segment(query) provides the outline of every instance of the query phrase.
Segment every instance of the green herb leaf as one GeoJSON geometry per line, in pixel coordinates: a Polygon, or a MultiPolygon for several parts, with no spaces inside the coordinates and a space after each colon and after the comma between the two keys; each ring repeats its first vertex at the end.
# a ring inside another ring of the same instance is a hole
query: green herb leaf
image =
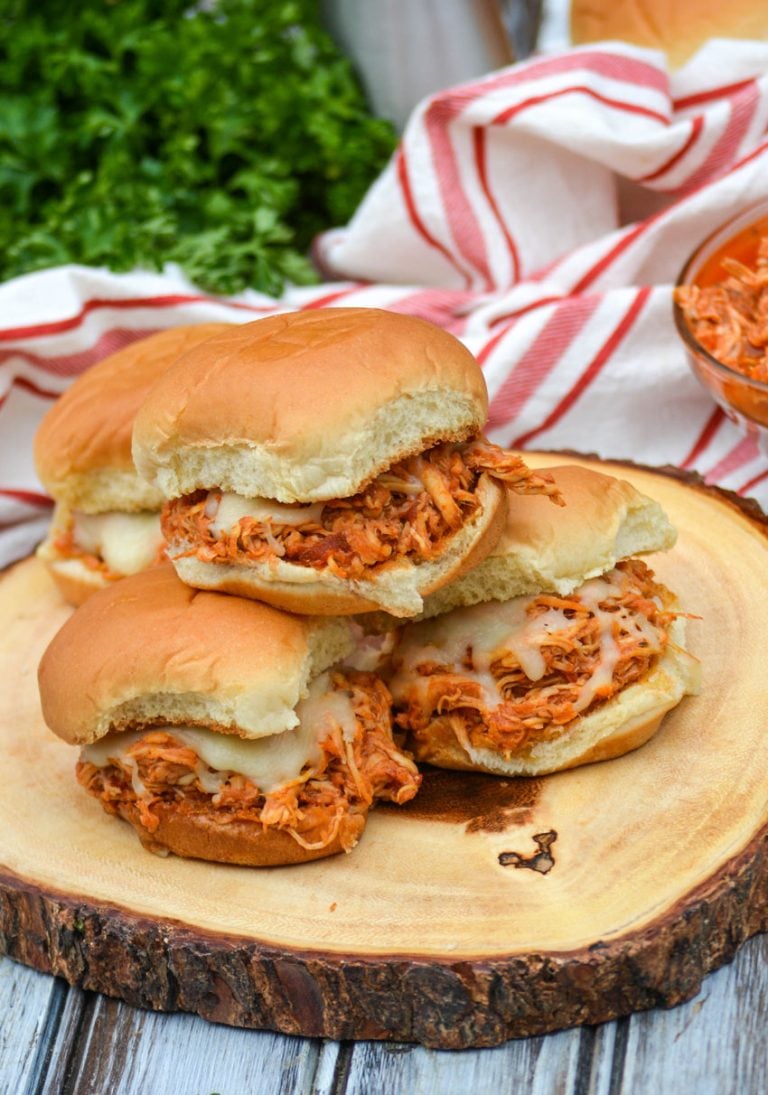
{"type": "Polygon", "coordinates": [[[159,269],[166,261],[178,262],[195,282],[212,292],[233,293],[249,286],[277,295],[287,281],[304,284],[318,279],[305,254],[314,233],[348,219],[395,146],[390,124],[371,117],[351,68],[322,29],[314,0],[218,0],[212,5],[165,0],[89,0],[74,7],[65,0],[8,0],[0,12],[0,279],[68,261],[113,267],[159,269]]]}

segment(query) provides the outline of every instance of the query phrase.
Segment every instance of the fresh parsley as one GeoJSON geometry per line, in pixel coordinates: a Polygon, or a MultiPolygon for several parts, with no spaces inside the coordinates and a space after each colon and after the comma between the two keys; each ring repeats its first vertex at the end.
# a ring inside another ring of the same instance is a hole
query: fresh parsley
{"type": "Polygon", "coordinates": [[[166,261],[177,261],[194,281],[212,292],[233,293],[249,286],[277,295],[287,281],[305,284],[317,279],[305,252],[315,232],[347,220],[394,147],[394,133],[387,122],[371,117],[350,65],[320,26],[315,0],[206,0],[197,4],[170,0],[7,0],[0,4],[0,279],[68,261],[108,266],[113,269],[160,268],[166,261]]]}

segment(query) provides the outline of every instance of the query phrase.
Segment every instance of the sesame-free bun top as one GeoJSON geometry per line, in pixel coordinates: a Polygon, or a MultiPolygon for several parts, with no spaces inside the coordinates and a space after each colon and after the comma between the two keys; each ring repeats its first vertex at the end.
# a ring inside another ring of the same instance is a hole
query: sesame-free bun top
{"type": "Polygon", "coordinates": [[[227,329],[229,324],[212,323],[173,328],[150,335],[105,358],[76,379],[43,418],[35,439],[35,458],[38,474],[47,491],[57,500],[85,513],[98,513],[116,510],[127,512],[160,508],[164,498],[135,472],[131,454],[131,438],[134,418],[150,387],[180,355],[199,343],[227,329]]]}
{"type": "Polygon", "coordinates": [[[154,386],[137,417],[134,433],[134,458],[138,471],[169,498],[216,487],[250,497],[268,497],[284,502],[310,502],[350,496],[388,466],[439,441],[463,439],[479,431],[487,418],[487,393],[481,370],[470,352],[452,335],[420,319],[376,309],[318,309],[277,315],[231,329],[184,355],[154,386]]]}
{"type": "Polygon", "coordinates": [[[548,592],[566,596],[586,580],[609,571],[618,561],[640,554],[670,549],[676,540],[676,532],[660,505],[625,481],[574,464],[548,468],[566,504],[553,507],[546,496],[520,496],[508,490],[506,527],[495,547],[477,567],[425,598],[421,618],[431,617],[455,608],[492,600],[504,601],[521,595],[548,592]]]}
{"type": "Polygon", "coordinates": [[[289,615],[259,602],[189,588],[181,582],[169,564],[129,577],[95,594],[70,617],[49,645],[38,668],[43,717],[53,732],[71,744],[89,745],[111,731],[146,725],[197,725],[254,740],[298,725],[294,709],[314,677],[349,653],[353,644],[348,623],[334,618],[310,619],[289,615]]]}

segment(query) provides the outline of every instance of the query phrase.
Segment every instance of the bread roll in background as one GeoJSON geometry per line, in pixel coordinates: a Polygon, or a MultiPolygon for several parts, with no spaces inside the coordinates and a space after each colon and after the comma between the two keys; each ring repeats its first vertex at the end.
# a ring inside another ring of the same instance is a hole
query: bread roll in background
{"type": "Polygon", "coordinates": [[[155,562],[163,542],[158,515],[164,496],[136,473],[131,454],[131,440],[135,415],[153,383],[183,352],[228,328],[228,324],[213,323],[178,327],[147,335],[99,362],[77,378],[44,416],[35,438],[35,460],[39,478],[56,503],[49,534],[38,549],[65,600],[76,606],[114,579],[135,572],[155,562]]]}
{"type": "Polygon", "coordinates": [[[580,45],[600,41],[621,40],[641,46],[663,50],[667,55],[671,68],[681,67],[709,38],[768,39],[768,5],[752,0],[734,0],[728,4],[716,0],[623,0],[613,3],[602,0],[572,0],[570,22],[573,45],[580,45]]]}
{"type": "Polygon", "coordinates": [[[160,509],[164,496],[136,472],[131,453],[132,430],[136,414],[154,383],[182,354],[198,344],[229,329],[230,324],[210,323],[177,327],[153,333],[106,357],[79,376],[47,412],[36,434],[34,446],[35,463],[39,478],[50,495],[69,509],[95,514],[111,511],[132,512],[160,509]]]}

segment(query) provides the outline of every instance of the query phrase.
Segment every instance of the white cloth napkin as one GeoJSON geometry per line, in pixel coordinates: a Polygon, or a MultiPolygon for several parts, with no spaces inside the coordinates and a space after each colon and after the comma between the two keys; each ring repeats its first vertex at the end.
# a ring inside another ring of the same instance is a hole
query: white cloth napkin
{"type": "Polygon", "coordinates": [[[432,97],[416,109],[397,152],[347,227],[330,231],[316,241],[314,254],[329,283],[308,289],[290,289],[279,302],[250,291],[227,301],[196,290],[178,270],[120,275],[71,265],[31,275],[0,285],[0,566],[26,553],[39,538],[48,506],[34,472],[31,443],[38,423],[51,402],[80,372],[110,352],[152,331],[183,323],[225,320],[242,323],[273,311],[324,306],[376,306],[422,316],[458,334],[483,364],[491,398],[489,433],[493,440],[519,448],[570,449],[655,465],[673,463],[768,505],[768,459],[723,416],[691,375],[672,322],[670,287],[690,252],[718,224],[768,194],[768,45],[712,40],[683,70],[670,75],[660,54],[612,42],[534,59],[432,97]]]}

